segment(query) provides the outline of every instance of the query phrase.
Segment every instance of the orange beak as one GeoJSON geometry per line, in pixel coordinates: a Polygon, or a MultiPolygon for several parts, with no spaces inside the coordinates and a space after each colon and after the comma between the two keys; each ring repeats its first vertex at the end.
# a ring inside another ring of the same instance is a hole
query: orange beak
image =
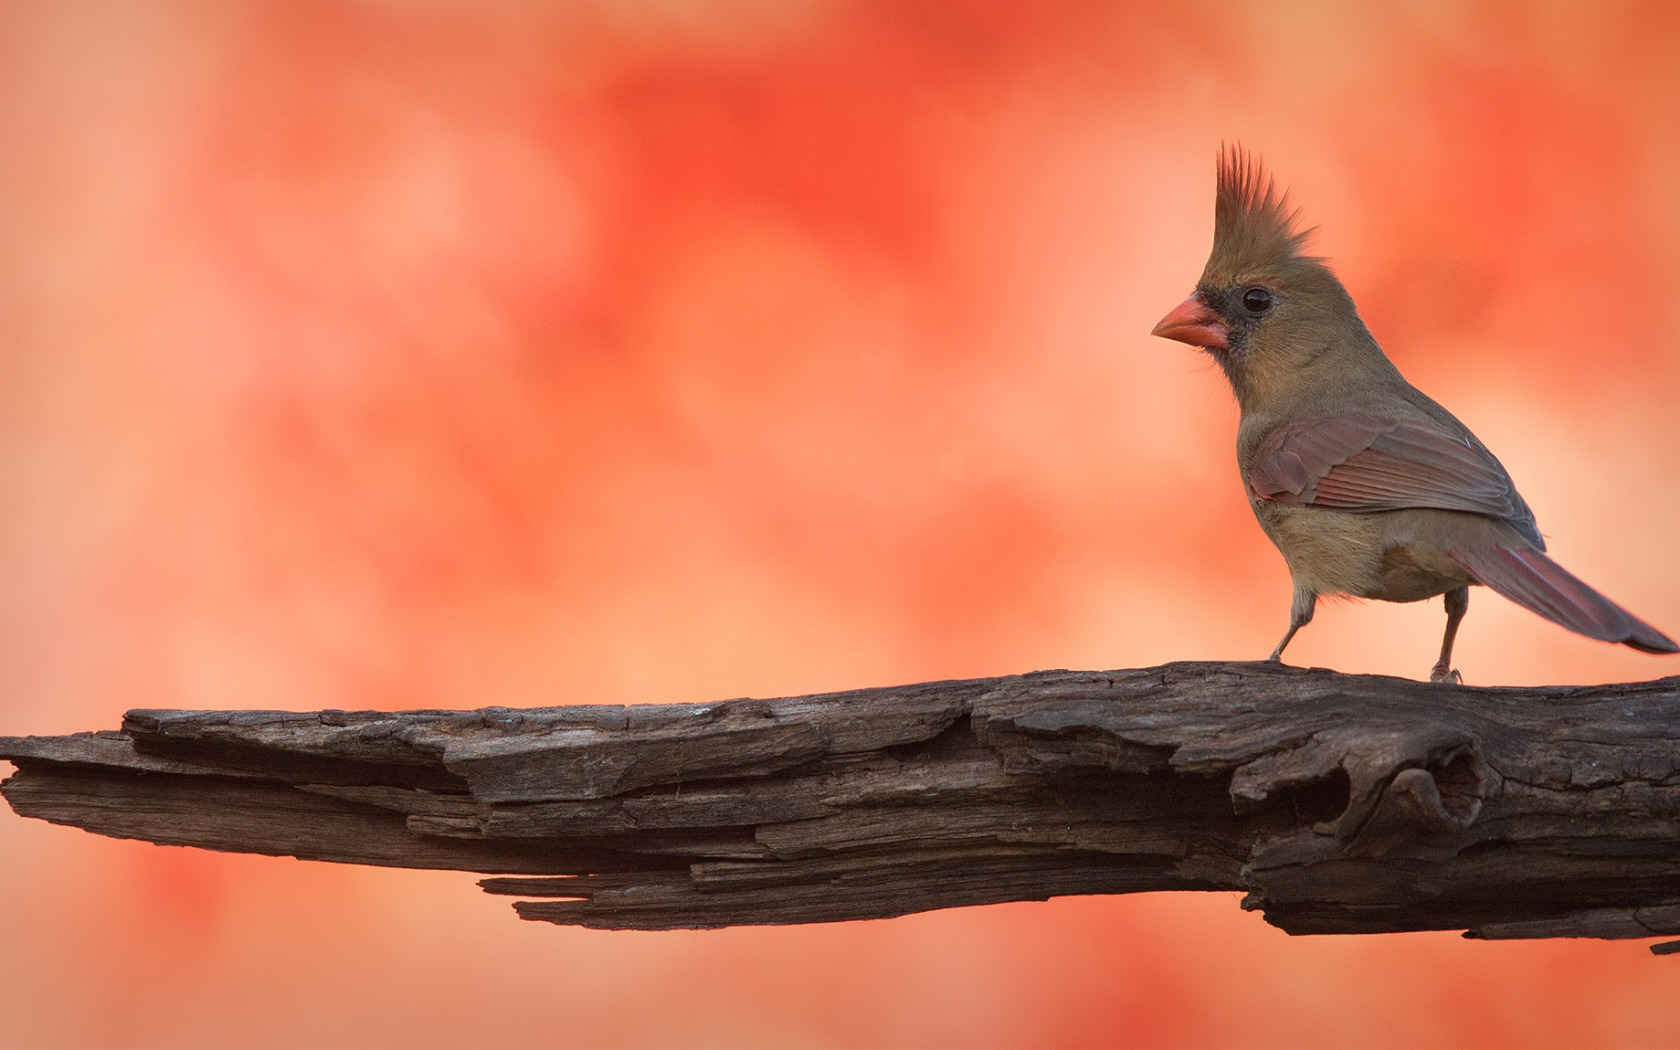
{"type": "Polygon", "coordinates": [[[1229,330],[1213,310],[1192,296],[1171,311],[1152,329],[1152,334],[1204,348],[1228,349],[1229,330]]]}

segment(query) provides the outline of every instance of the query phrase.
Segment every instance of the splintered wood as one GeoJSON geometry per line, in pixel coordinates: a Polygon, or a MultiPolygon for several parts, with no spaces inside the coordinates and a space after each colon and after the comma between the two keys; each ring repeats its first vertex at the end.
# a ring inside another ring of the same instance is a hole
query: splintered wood
{"type": "Polygon", "coordinates": [[[1084,894],[1177,890],[1246,890],[1244,905],[1293,934],[1463,929],[1472,937],[1644,937],[1680,933],[1680,678],[1630,685],[1525,689],[1465,688],[1262,664],[1177,664],[1106,672],[1049,672],[792,698],[703,704],[400,712],[131,711],[120,732],[0,739],[0,754],[18,767],[2,790],[18,814],[156,843],[354,863],[481,872],[488,892],[516,896],[521,917],[610,929],[674,929],[878,918],[939,908],[1084,894]]]}

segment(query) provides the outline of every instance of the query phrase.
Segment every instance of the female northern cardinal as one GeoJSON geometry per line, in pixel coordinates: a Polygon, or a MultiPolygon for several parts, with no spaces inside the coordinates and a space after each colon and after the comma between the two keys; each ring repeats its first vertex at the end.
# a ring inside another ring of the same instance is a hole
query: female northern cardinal
{"type": "Polygon", "coordinates": [[[1277,662],[1296,631],[1311,621],[1318,596],[1331,593],[1406,603],[1444,594],[1447,619],[1441,653],[1429,676],[1433,682],[1462,681],[1450,664],[1454,636],[1467,608],[1469,585],[1480,584],[1579,634],[1658,654],[1680,651],[1675,642],[1592,589],[1544,555],[1545,544],[1531,512],[1499,462],[1458,419],[1406,381],[1369,334],[1347,292],[1322,260],[1301,253],[1308,233],[1295,230],[1296,213],[1259,164],[1237,147],[1223,150],[1218,169],[1213,250],[1193,295],[1161,320],[1152,333],[1205,349],[1225,371],[1240,404],[1237,459],[1258,522],[1286,558],[1294,584],[1290,625],[1269,659],[1277,662]]]}

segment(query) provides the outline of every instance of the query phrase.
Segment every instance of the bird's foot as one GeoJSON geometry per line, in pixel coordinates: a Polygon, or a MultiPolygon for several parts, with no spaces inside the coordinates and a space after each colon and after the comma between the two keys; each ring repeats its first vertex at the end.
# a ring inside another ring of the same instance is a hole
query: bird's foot
{"type": "Polygon", "coordinates": [[[1433,684],[1446,684],[1463,685],[1463,678],[1459,671],[1438,662],[1432,669],[1429,680],[1433,684]]]}

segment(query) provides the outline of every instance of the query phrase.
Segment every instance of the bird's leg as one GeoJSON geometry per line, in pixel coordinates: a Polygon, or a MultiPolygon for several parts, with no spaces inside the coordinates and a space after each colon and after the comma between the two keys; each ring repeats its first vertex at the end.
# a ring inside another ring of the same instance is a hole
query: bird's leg
{"type": "Polygon", "coordinates": [[[1430,679],[1431,683],[1443,683],[1462,684],[1463,679],[1459,672],[1451,668],[1451,654],[1458,628],[1467,610],[1468,600],[1468,587],[1461,587],[1444,593],[1444,601],[1447,614],[1447,619],[1440,657],[1432,669],[1430,679]]]}
{"type": "Polygon", "coordinates": [[[1283,651],[1300,628],[1311,622],[1316,608],[1317,592],[1297,583],[1292,600],[1290,625],[1285,635],[1268,658],[1268,662],[1280,662],[1283,651]]]}

